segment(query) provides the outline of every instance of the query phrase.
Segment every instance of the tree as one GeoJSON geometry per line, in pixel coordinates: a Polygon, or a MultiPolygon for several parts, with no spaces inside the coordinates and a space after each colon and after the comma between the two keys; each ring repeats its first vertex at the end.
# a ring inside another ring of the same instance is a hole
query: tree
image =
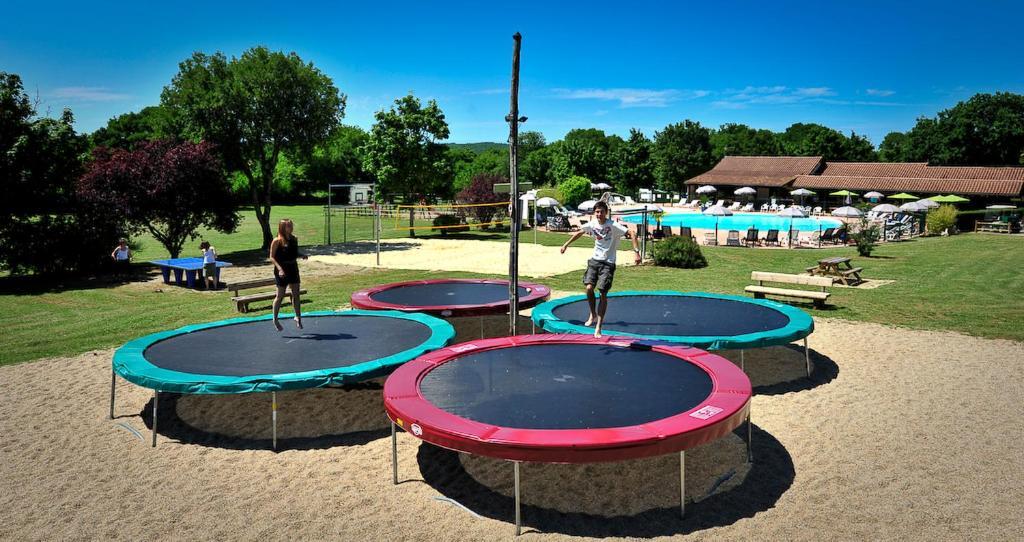
{"type": "Polygon", "coordinates": [[[146,230],[166,248],[172,258],[178,258],[186,241],[197,237],[199,228],[208,228],[227,233],[233,232],[239,221],[221,162],[210,143],[175,142],[171,140],[157,140],[137,144],[133,150],[97,148],[85,174],[78,181],[77,190],[82,199],[118,215],[134,230],[146,230]]]}
{"type": "Polygon", "coordinates": [[[182,128],[179,121],[175,119],[172,111],[162,106],[148,106],[137,112],[126,113],[110,119],[105,127],[100,128],[93,133],[91,137],[93,145],[98,146],[125,148],[130,148],[139,142],[157,139],[174,138],[179,138],[182,132],[182,128]]]}
{"type": "Polygon", "coordinates": [[[619,136],[606,136],[602,130],[590,128],[571,130],[555,149],[556,151],[552,161],[552,173],[555,181],[560,182],[572,176],[584,176],[596,183],[604,182],[612,183],[611,172],[615,156],[624,142],[619,136]]]}
{"type": "Polygon", "coordinates": [[[766,129],[755,129],[743,124],[735,124],[731,123],[722,125],[718,130],[712,131],[710,138],[711,142],[713,159],[717,162],[727,155],[736,156],[778,156],[783,154],[783,148],[776,133],[766,129]]]}
{"type": "Polygon", "coordinates": [[[273,237],[270,222],[275,171],[281,154],[306,155],[325,139],[342,118],[346,99],[329,78],[310,63],[306,63],[294,53],[272,52],[263,46],[247,50],[240,58],[228,58],[220,52],[210,55],[197,53],[180,64],[178,73],[164,90],[161,97],[162,104],[182,119],[186,134],[192,138],[214,143],[228,169],[240,171],[246,180],[256,216],[263,233],[263,249],[268,248],[273,237]]]}
{"type": "Polygon", "coordinates": [[[709,170],[713,165],[709,130],[697,122],[686,120],[679,123],[668,125],[661,131],[655,133],[652,156],[655,164],[655,177],[658,187],[663,190],[674,191],[681,191],[685,181],[709,170]]]}
{"type": "Polygon", "coordinates": [[[629,138],[620,148],[615,161],[614,174],[613,179],[614,185],[620,192],[635,195],[640,188],[649,188],[654,186],[654,163],[652,159],[652,143],[642,132],[636,129],[631,129],[629,138]]]}
{"type": "Polygon", "coordinates": [[[509,177],[509,157],[507,148],[491,148],[476,154],[470,162],[459,164],[455,171],[454,190],[461,190],[470,185],[472,179],[481,174],[509,177]]]}
{"type": "Polygon", "coordinates": [[[532,182],[534,187],[547,186],[553,186],[555,183],[553,167],[555,157],[562,142],[556,142],[552,144],[532,151],[519,164],[519,176],[523,181],[532,182]]]}
{"type": "Polygon", "coordinates": [[[363,158],[361,149],[369,139],[369,134],[359,126],[338,125],[327,140],[318,144],[305,164],[305,177],[297,189],[299,193],[307,196],[326,187],[328,183],[340,184],[363,183],[372,184],[375,180],[373,176],[363,168],[363,158]]]}
{"type": "MultiPolygon", "coordinates": [[[[427,196],[441,195],[450,190],[451,166],[445,146],[437,141],[448,139],[449,129],[442,111],[434,100],[430,100],[425,108],[417,97],[411,94],[398,99],[389,110],[375,113],[376,122],[372,128],[369,139],[362,148],[364,169],[374,175],[378,181],[378,196],[387,197],[402,196],[405,202],[416,201],[427,196]]],[[[410,208],[409,227],[414,225],[414,213],[410,208]]]]}
{"type": "Polygon", "coordinates": [[[526,131],[518,134],[518,155],[523,158],[527,157],[532,153],[545,147],[546,143],[545,139],[542,133],[535,131],[526,131]]]}
{"type": "Polygon", "coordinates": [[[852,133],[849,137],[838,131],[819,124],[811,123],[795,123],[779,136],[784,150],[787,155],[803,156],[821,156],[827,161],[870,161],[877,159],[873,146],[867,138],[852,133]]]}
{"type": "Polygon", "coordinates": [[[591,180],[580,176],[574,176],[563,181],[559,184],[557,189],[561,203],[571,208],[575,208],[584,201],[590,199],[591,193],[591,180]]]}
{"type": "Polygon", "coordinates": [[[906,133],[893,131],[887,134],[879,147],[878,155],[880,160],[884,162],[905,162],[910,160],[907,158],[909,141],[906,133]]]}
{"type": "Polygon", "coordinates": [[[124,231],[114,216],[102,209],[94,209],[75,198],[74,181],[81,171],[81,156],[87,151],[88,139],[76,133],[73,127],[74,118],[70,110],[64,110],[60,118],[37,118],[35,108],[25,92],[20,77],[14,74],[0,72],[0,186],[5,194],[0,200],[0,267],[15,273],[55,274],[97,268],[110,258],[103,258],[124,231]]]}
{"type": "Polygon", "coordinates": [[[928,158],[936,164],[973,166],[990,165],[1024,165],[1024,95],[1002,92],[993,94],[977,94],[967,101],[938,113],[936,131],[940,141],[936,154],[928,158]]]}
{"type": "MultiPolygon", "coordinates": [[[[478,204],[501,203],[507,201],[507,195],[495,194],[494,187],[495,183],[505,183],[509,181],[508,177],[492,174],[477,174],[472,179],[469,185],[457,194],[456,201],[461,204],[478,204]]],[[[502,207],[495,205],[483,205],[469,208],[466,214],[472,215],[480,224],[489,224],[495,215],[505,211],[502,207]]]]}

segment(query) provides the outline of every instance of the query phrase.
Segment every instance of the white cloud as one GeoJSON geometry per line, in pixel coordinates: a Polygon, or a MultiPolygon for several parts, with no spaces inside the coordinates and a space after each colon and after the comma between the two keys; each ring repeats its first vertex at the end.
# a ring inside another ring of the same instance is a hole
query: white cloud
{"type": "Polygon", "coordinates": [[[866,89],[866,93],[870,96],[885,97],[891,96],[895,94],[895,91],[886,89],[874,89],[870,88],[866,89]]]}
{"type": "Polygon", "coordinates": [[[610,88],[604,89],[594,88],[574,89],[558,88],[553,90],[556,97],[564,99],[585,99],[609,101],[618,101],[621,108],[641,107],[666,107],[672,102],[682,100],[702,98],[711,93],[705,90],[688,90],[666,89],[662,90],[629,88],[610,88]]]}
{"type": "Polygon", "coordinates": [[[502,94],[510,92],[510,88],[488,88],[486,89],[482,89],[469,92],[468,94],[473,95],[493,95],[502,94]]]}
{"type": "Polygon", "coordinates": [[[782,85],[773,86],[748,86],[741,89],[728,89],[722,93],[722,98],[712,103],[714,107],[730,109],[741,109],[753,105],[782,105],[808,102],[817,103],[831,103],[836,101],[828,98],[837,94],[831,87],[802,87],[792,88],[782,85]]]}
{"type": "Polygon", "coordinates": [[[833,96],[837,94],[828,87],[806,87],[804,88],[798,88],[794,91],[794,95],[808,97],[816,97],[833,96]]]}
{"type": "Polygon", "coordinates": [[[114,92],[110,89],[106,87],[82,87],[62,87],[54,89],[50,96],[59,99],[63,99],[84,102],[105,102],[126,100],[133,97],[129,94],[114,92]]]}

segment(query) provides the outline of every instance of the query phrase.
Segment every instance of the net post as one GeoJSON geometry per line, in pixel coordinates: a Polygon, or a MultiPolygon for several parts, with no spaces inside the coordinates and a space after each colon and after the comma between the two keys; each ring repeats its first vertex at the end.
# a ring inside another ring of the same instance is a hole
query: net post
{"type": "Polygon", "coordinates": [[[510,112],[506,119],[510,126],[509,139],[510,204],[510,219],[509,302],[509,336],[517,335],[517,320],[519,304],[518,291],[518,242],[521,217],[519,210],[519,189],[517,169],[518,123],[526,121],[525,117],[520,119],[518,105],[519,75],[521,36],[518,32],[513,35],[513,49],[510,100],[510,112]]]}
{"type": "Polygon", "coordinates": [[[379,202],[375,202],[374,206],[375,208],[375,218],[374,222],[375,224],[374,228],[375,232],[376,248],[376,266],[380,268],[380,248],[381,242],[380,238],[381,228],[381,207],[379,202]]]}

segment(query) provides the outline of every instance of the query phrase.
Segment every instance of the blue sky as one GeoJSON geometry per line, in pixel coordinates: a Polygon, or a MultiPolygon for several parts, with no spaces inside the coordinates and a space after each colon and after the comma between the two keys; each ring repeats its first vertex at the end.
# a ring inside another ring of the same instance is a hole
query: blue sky
{"type": "Polygon", "coordinates": [[[344,122],[369,128],[375,112],[407,92],[437,100],[448,116],[453,142],[505,140],[512,32],[523,33],[521,111],[530,118],[524,128],[543,132],[551,142],[573,128],[595,127],[623,135],[636,126],[649,135],[667,124],[689,118],[713,127],[732,121],[780,131],[793,122],[818,122],[842,130],[866,134],[877,145],[888,131],[909,129],[920,115],[931,115],[979,92],[1024,91],[1024,2],[588,2],[575,5],[556,3],[448,3],[438,7],[427,2],[295,3],[253,1],[215,6],[183,2],[11,2],[0,22],[0,70],[21,74],[28,89],[52,115],[71,106],[80,131],[94,131],[111,117],[158,102],[160,92],[176,72],[178,63],[195,51],[221,51],[233,56],[256,44],[296,53],[328,74],[349,100],[344,122]]]}

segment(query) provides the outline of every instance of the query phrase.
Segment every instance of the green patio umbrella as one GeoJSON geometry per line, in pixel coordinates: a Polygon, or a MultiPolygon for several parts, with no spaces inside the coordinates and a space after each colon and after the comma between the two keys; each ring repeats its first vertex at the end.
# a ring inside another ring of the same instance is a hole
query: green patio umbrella
{"type": "Polygon", "coordinates": [[[891,199],[904,200],[915,200],[919,199],[919,198],[910,194],[904,193],[900,193],[893,195],[887,197],[891,199]]]}
{"type": "Polygon", "coordinates": [[[848,190],[842,190],[834,192],[833,192],[828,195],[833,196],[837,196],[841,197],[848,196],[846,197],[853,196],[858,196],[858,194],[848,190]]]}
{"type": "Polygon", "coordinates": [[[941,195],[928,198],[932,201],[940,203],[961,203],[968,202],[971,200],[955,195],[941,195]]]}

